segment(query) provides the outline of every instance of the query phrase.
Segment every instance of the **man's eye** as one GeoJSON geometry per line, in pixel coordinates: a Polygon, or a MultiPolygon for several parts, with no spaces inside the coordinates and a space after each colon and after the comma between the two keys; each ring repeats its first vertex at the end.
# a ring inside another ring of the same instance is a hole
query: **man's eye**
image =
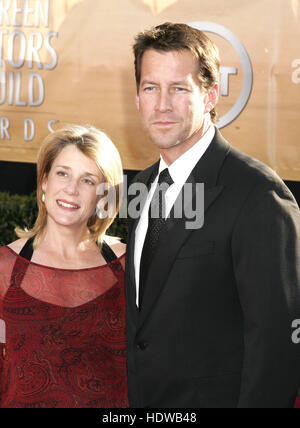
{"type": "Polygon", "coordinates": [[[153,87],[146,87],[145,86],[144,91],[148,92],[152,92],[157,88],[153,87]]]}
{"type": "Polygon", "coordinates": [[[178,87],[177,87],[174,89],[178,92],[182,92],[188,90],[186,88],[178,87]]]}

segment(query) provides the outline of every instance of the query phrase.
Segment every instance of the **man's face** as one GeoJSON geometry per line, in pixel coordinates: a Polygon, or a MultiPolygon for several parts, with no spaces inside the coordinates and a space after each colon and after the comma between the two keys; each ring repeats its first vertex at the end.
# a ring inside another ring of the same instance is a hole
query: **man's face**
{"type": "Polygon", "coordinates": [[[198,62],[189,51],[178,51],[162,52],[150,49],[144,53],[141,66],[141,78],[139,90],[136,99],[137,106],[141,116],[143,126],[149,134],[152,141],[162,152],[179,149],[183,153],[199,140],[207,129],[206,122],[210,122],[210,116],[208,112],[216,105],[218,89],[217,85],[209,92],[202,91],[197,77],[198,71],[198,62]]]}

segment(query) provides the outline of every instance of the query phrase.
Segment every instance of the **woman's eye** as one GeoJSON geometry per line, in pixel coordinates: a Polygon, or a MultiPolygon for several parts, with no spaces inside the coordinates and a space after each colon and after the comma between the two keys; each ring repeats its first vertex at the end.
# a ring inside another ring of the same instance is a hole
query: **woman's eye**
{"type": "Polygon", "coordinates": [[[58,171],[57,174],[58,176],[65,177],[67,176],[67,173],[63,171],[58,171]]]}
{"type": "Polygon", "coordinates": [[[88,179],[85,179],[84,182],[89,185],[94,185],[95,184],[92,180],[88,179]]]}

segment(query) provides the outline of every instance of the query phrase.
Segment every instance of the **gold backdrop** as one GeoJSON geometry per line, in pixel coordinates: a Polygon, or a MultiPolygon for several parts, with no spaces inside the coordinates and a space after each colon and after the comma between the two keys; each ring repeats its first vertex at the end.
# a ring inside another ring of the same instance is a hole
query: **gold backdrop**
{"type": "Polygon", "coordinates": [[[278,172],[283,179],[300,180],[300,46],[300,0],[80,0],[0,0],[0,160],[34,162],[39,144],[51,129],[55,129],[63,123],[90,123],[104,130],[119,148],[125,169],[143,169],[157,160],[157,153],[142,131],[135,105],[135,87],[132,48],[134,37],[139,31],[167,21],[190,23],[205,23],[209,36],[214,39],[220,49],[224,78],[219,105],[221,131],[233,146],[265,162],[278,172]],[[244,96],[244,107],[238,108],[236,104],[248,85],[248,95],[244,96]],[[222,120],[233,108],[234,112],[229,123],[222,124],[222,120]],[[226,31],[233,36],[239,47],[226,36],[226,31]],[[243,62],[245,56],[249,58],[248,69],[243,62]],[[221,32],[208,30],[223,27],[221,32]]]}

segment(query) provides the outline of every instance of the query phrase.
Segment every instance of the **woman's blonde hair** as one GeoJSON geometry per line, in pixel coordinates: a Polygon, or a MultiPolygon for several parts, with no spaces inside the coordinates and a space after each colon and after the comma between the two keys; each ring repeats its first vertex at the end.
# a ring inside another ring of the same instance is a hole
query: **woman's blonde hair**
{"type": "Polygon", "coordinates": [[[114,190],[115,199],[114,204],[115,209],[109,215],[104,218],[99,218],[95,209],[95,214],[88,220],[89,239],[101,244],[106,231],[112,223],[119,211],[122,197],[123,171],[119,153],[115,146],[106,134],[92,126],[68,125],[46,137],[41,146],[38,154],[37,165],[37,193],[38,215],[35,224],[31,230],[22,230],[16,227],[16,233],[19,238],[30,238],[35,237],[34,242],[34,247],[38,246],[44,232],[47,222],[47,211],[43,199],[43,193],[42,186],[44,179],[48,176],[54,161],[60,153],[67,145],[75,145],[82,153],[95,162],[104,178],[107,187],[114,190]]]}

